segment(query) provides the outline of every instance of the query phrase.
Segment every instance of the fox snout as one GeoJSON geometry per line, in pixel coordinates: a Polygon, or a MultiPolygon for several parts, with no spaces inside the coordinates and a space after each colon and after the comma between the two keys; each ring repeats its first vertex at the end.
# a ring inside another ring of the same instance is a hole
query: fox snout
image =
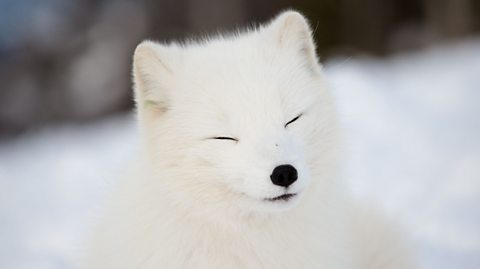
{"type": "Polygon", "coordinates": [[[287,165],[282,165],[275,167],[270,177],[273,184],[278,186],[287,187],[294,183],[297,180],[298,176],[297,170],[292,165],[286,164],[287,165]]]}

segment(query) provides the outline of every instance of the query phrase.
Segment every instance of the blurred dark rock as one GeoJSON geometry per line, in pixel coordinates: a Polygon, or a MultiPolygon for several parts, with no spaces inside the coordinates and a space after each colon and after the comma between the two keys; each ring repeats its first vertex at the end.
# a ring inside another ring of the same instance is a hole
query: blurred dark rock
{"type": "Polygon", "coordinates": [[[47,7],[35,9],[32,16],[34,24],[25,30],[20,41],[0,43],[1,58],[0,67],[0,79],[2,86],[0,93],[0,135],[17,133],[45,122],[74,119],[79,120],[86,120],[131,107],[130,80],[131,55],[136,45],[146,35],[147,21],[144,5],[131,1],[76,1],[75,6],[51,5],[47,7]],[[19,42],[13,50],[8,44],[19,42]],[[82,17],[77,14],[89,15],[82,17]]]}
{"type": "Polygon", "coordinates": [[[65,91],[65,102],[69,109],[65,114],[75,118],[91,118],[113,112],[130,104],[130,70],[132,51],[145,34],[146,28],[145,14],[143,7],[133,2],[112,1],[101,9],[96,21],[85,34],[85,49],[73,56],[62,77],[65,91]]]}

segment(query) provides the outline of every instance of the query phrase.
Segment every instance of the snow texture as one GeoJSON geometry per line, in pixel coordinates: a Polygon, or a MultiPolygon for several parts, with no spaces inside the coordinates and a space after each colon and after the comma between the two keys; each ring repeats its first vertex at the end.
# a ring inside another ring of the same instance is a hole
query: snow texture
{"type": "MultiPolygon", "coordinates": [[[[345,175],[354,194],[363,200],[379,205],[391,216],[401,221],[410,235],[421,266],[426,269],[456,268],[473,269],[480,268],[480,111],[480,40],[465,42],[382,59],[363,58],[329,61],[326,66],[345,132],[347,162],[345,175]]],[[[135,154],[137,142],[136,127],[132,115],[122,115],[87,124],[51,126],[16,139],[0,143],[0,268],[11,269],[75,268],[73,259],[82,253],[79,247],[89,227],[95,220],[92,212],[125,169],[126,163],[135,154]]]]}

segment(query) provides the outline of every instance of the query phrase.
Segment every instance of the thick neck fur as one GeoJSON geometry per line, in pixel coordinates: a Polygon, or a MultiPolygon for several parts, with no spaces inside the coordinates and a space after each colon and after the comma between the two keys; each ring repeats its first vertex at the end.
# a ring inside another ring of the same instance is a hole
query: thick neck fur
{"type": "MultiPolygon", "coordinates": [[[[138,253],[138,259],[120,259],[123,268],[157,268],[155,264],[163,264],[162,268],[322,268],[317,266],[322,259],[326,263],[324,268],[346,264],[350,262],[344,257],[335,257],[337,249],[344,249],[347,242],[346,235],[341,233],[345,224],[341,213],[342,203],[334,190],[326,192],[313,187],[302,197],[301,207],[293,208],[285,212],[254,212],[238,214],[238,209],[225,207],[209,208],[208,204],[195,203],[191,204],[181,202],[170,193],[169,186],[153,183],[149,180],[160,180],[156,177],[148,177],[144,174],[124,183],[115,195],[123,196],[124,203],[115,206],[121,213],[130,212],[130,217],[125,219],[125,222],[116,224],[115,231],[130,235],[119,238],[114,251],[118,251],[117,255],[121,257],[126,249],[131,252],[138,253]],[[213,267],[208,262],[215,259],[220,263],[213,267]],[[123,266],[125,262],[133,262],[132,267],[123,266]],[[278,259],[276,252],[281,252],[283,259],[278,259]],[[314,256],[318,259],[304,258],[314,256]],[[184,266],[177,265],[184,262],[184,266]]],[[[107,226],[103,232],[109,234],[107,226]]],[[[112,216],[112,221],[117,217],[112,216]]]]}
{"type": "Polygon", "coordinates": [[[237,206],[235,194],[221,186],[209,186],[208,191],[203,192],[198,189],[190,189],[193,181],[203,180],[199,174],[196,178],[184,178],[169,174],[166,167],[159,167],[154,154],[148,153],[152,146],[147,138],[142,156],[133,170],[119,186],[111,199],[112,203],[107,212],[106,218],[98,232],[93,246],[98,250],[90,251],[96,255],[87,259],[94,264],[105,264],[102,269],[115,268],[139,268],[148,269],[159,268],[158,263],[164,268],[348,268],[349,258],[338,251],[348,249],[348,236],[345,232],[347,223],[342,196],[339,192],[336,162],[337,157],[336,146],[332,146],[328,152],[324,147],[321,156],[311,156],[320,163],[312,165],[311,184],[302,195],[298,205],[280,212],[257,211],[245,210],[237,206]],[[211,266],[210,261],[218,261],[218,266],[211,266]],[[107,257],[118,257],[111,260],[107,257]]]}

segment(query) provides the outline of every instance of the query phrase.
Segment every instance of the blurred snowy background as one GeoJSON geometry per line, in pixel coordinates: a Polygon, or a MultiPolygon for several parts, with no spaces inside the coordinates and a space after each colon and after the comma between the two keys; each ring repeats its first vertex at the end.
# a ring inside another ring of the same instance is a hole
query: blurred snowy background
{"type": "Polygon", "coordinates": [[[94,220],[92,213],[110,187],[121,174],[136,148],[136,128],[131,110],[130,83],[130,59],[135,45],[144,38],[163,40],[200,34],[217,29],[227,29],[253,21],[264,21],[282,9],[292,7],[303,11],[311,20],[321,55],[335,95],[346,136],[348,158],[346,177],[354,194],[364,201],[377,204],[404,224],[412,240],[422,268],[429,269],[455,268],[480,269],[480,72],[480,38],[476,37],[480,29],[480,2],[473,0],[318,0],[276,1],[230,0],[144,0],[140,1],[86,0],[22,0],[0,0],[0,269],[54,268],[63,269],[75,268],[74,261],[85,233],[94,220]]]}

